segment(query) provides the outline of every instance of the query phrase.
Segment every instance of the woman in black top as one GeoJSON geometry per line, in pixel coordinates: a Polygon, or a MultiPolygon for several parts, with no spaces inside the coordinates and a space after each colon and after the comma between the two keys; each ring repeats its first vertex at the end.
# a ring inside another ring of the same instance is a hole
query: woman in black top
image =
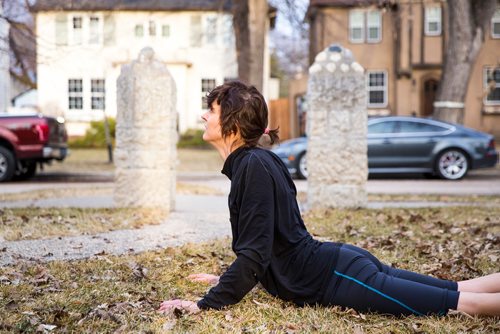
{"type": "Polygon", "coordinates": [[[273,143],[278,139],[277,130],[267,129],[268,111],[264,98],[255,88],[239,82],[230,82],[214,89],[208,96],[209,111],[202,116],[207,125],[203,138],[217,149],[225,161],[222,172],[232,181],[229,199],[230,218],[233,238],[232,247],[237,257],[222,277],[206,274],[196,274],[188,277],[192,280],[216,285],[198,302],[175,300],[166,301],[161,304],[160,311],[169,311],[175,308],[185,309],[190,312],[197,312],[201,309],[219,309],[238,302],[259,282],[271,294],[299,305],[312,304],[349,306],[359,311],[370,311],[400,315],[446,314],[450,308],[473,314],[500,315],[500,273],[466,281],[452,282],[393,268],[383,264],[370,253],[356,246],[314,240],[305,228],[296,200],[296,188],[283,162],[274,153],[257,147],[263,138],[273,143]]]}

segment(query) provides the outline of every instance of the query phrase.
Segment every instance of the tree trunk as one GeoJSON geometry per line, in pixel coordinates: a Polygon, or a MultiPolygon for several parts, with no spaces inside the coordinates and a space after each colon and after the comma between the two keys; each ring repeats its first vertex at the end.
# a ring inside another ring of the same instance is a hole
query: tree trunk
{"type": "Polygon", "coordinates": [[[235,34],[238,69],[238,75],[240,80],[248,84],[254,85],[260,91],[262,91],[263,85],[264,62],[265,46],[266,29],[268,17],[268,6],[266,0],[234,0],[232,9],[233,17],[233,25],[235,34]]]}
{"type": "Polygon", "coordinates": [[[484,42],[485,35],[496,5],[496,0],[485,0],[481,1],[465,0],[448,0],[449,18],[449,23],[446,27],[449,37],[445,55],[442,79],[434,106],[434,117],[441,120],[456,123],[463,123],[465,99],[471,73],[479,52],[484,42]]]}

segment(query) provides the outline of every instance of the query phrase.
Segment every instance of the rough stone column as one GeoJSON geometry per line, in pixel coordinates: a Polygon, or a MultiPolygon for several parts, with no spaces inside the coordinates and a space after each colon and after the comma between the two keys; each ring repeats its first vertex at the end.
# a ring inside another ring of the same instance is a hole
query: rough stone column
{"type": "Polygon", "coordinates": [[[141,50],[138,59],[122,67],[120,76],[117,81],[117,115],[115,161],[116,166],[114,195],[115,205],[119,207],[130,207],[159,208],[169,211],[174,209],[176,178],[175,170],[176,162],[176,90],[175,83],[170,73],[165,65],[154,59],[154,50],[148,47],[141,50]]]}
{"type": "Polygon", "coordinates": [[[350,51],[338,45],[331,45],[316,56],[314,64],[309,68],[307,127],[308,144],[307,157],[308,179],[308,207],[311,209],[339,207],[362,207],[366,205],[367,199],[366,190],[367,170],[367,144],[366,140],[367,130],[366,91],[365,83],[364,70],[361,65],[355,62],[350,51]]]}

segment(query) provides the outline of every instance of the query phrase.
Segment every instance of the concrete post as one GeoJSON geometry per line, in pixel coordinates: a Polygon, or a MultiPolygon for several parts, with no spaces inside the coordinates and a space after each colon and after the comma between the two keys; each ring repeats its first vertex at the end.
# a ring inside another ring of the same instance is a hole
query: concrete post
{"type": "Polygon", "coordinates": [[[362,207],[366,205],[367,199],[366,191],[367,169],[367,144],[366,140],[367,130],[366,91],[365,83],[364,70],[361,65],[355,62],[350,51],[338,45],[331,45],[316,56],[314,64],[309,68],[308,95],[309,108],[307,114],[307,126],[308,146],[307,157],[308,179],[308,205],[310,209],[320,209],[336,207],[362,207]]]}
{"type": "Polygon", "coordinates": [[[154,59],[154,51],[150,48],[144,48],[140,53],[138,59],[122,67],[121,73],[117,81],[117,115],[115,161],[116,166],[114,200],[117,207],[125,207],[159,208],[169,211],[173,210],[175,206],[176,166],[176,91],[175,83],[170,73],[165,65],[154,59]]]}

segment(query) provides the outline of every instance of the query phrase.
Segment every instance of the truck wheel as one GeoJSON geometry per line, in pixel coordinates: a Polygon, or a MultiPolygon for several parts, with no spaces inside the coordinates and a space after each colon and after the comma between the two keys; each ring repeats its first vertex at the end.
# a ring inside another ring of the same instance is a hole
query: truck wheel
{"type": "Polygon", "coordinates": [[[15,181],[16,180],[26,180],[31,178],[35,175],[37,167],[37,166],[36,162],[22,162],[21,165],[21,169],[17,170],[14,176],[15,181]]]}
{"type": "Polygon", "coordinates": [[[0,147],[0,182],[5,182],[10,180],[13,176],[16,168],[15,165],[15,159],[13,153],[7,149],[3,147],[0,147]]]}

